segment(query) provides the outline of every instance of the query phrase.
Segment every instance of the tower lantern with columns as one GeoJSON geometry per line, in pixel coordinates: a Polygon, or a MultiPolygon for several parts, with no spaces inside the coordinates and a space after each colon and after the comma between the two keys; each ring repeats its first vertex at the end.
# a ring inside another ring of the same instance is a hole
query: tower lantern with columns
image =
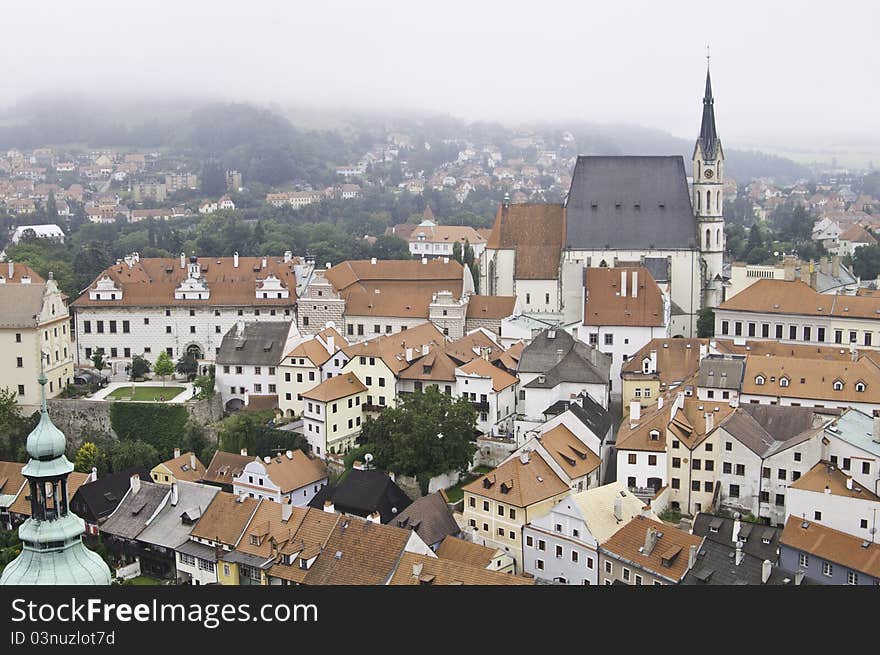
{"type": "Polygon", "coordinates": [[[41,373],[38,379],[41,386],[41,416],[39,422],[27,438],[26,447],[30,459],[21,471],[27,482],[32,515],[19,528],[22,550],[18,557],[7,565],[0,579],[0,585],[108,585],[112,582],[110,569],[99,555],[87,549],[81,540],[85,530],[84,520],[70,511],[67,479],[75,466],[65,457],[66,436],[53,424],[48,414],[45,387],[47,382],[41,359],[41,373]]]}
{"type": "Polygon", "coordinates": [[[723,211],[723,172],[724,152],[715,126],[714,103],[708,64],[700,133],[696,141],[693,156],[693,205],[696,217],[702,264],[702,307],[715,307],[722,302],[722,272],[725,241],[723,211]]]}

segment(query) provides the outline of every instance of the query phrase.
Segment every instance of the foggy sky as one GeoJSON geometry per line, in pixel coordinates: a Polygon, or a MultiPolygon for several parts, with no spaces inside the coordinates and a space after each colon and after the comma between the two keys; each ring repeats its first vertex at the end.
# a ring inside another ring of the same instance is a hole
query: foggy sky
{"type": "Polygon", "coordinates": [[[166,99],[176,93],[310,107],[424,110],[449,113],[462,118],[513,121],[564,119],[632,123],[663,129],[690,139],[697,133],[706,66],[706,44],[710,42],[718,128],[726,143],[745,147],[880,134],[878,67],[880,51],[874,38],[880,13],[875,2],[840,1],[815,7],[805,3],[745,0],[736,2],[598,2],[446,0],[388,0],[287,2],[210,0],[18,2],[4,2],[0,48],[0,107],[33,93],[160,94],[166,99]]]}

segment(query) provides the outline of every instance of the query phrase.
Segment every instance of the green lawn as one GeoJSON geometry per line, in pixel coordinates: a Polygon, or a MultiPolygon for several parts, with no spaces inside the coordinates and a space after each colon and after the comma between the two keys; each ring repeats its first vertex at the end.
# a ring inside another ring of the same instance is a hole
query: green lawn
{"type": "Polygon", "coordinates": [[[134,585],[139,586],[147,586],[160,585],[164,584],[160,580],[147,576],[141,575],[126,581],[126,584],[134,585]]]}
{"type": "Polygon", "coordinates": [[[116,389],[105,397],[116,400],[153,401],[160,399],[164,401],[170,400],[185,390],[185,387],[173,386],[161,387],[163,386],[138,386],[134,387],[134,394],[132,397],[132,387],[127,386],[116,389]]]}

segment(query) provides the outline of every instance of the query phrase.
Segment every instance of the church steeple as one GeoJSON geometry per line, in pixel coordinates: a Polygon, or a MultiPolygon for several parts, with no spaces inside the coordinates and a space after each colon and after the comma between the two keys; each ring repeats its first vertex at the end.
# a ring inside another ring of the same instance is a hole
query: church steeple
{"type": "Polygon", "coordinates": [[[705,93],[703,99],[703,109],[701,127],[699,138],[699,143],[702,150],[704,159],[714,159],[718,138],[715,122],[714,107],[714,101],[712,92],[710,71],[707,64],[705,93]]]}
{"type": "Polygon", "coordinates": [[[66,437],[52,422],[48,413],[45,388],[47,382],[42,361],[46,354],[41,352],[41,372],[38,380],[41,386],[41,416],[38,424],[28,437],[26,444],[29,461],[21,470],[27,480],[29,497],[31,516],[18,528],[23,550],[3,571],[0,585],[108,585],[111,581],[111,572],[101,557],[86,548],[81,539],[85,529],[84,520],[70,511],[67,479],[75,466],[65,457],[66,437]]]}

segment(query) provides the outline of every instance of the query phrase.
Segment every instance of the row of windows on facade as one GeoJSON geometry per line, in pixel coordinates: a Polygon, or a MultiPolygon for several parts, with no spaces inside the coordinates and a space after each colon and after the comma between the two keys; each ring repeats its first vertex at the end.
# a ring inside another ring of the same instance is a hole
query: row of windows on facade
{"type": "MultiPolygon", "coordinates": [[[[15,333],[15,343],[22,343],[22,333],[15,333]]],[[[44,341],[49,341],[49,331],[44,329],[44,341]]],[[[56,339],[58,336],[58,327],[53,327],[53,335],[56,339]]],[[[62,334],[67,334],[67,327],[65,323],[62,327],[62,334]]]]}
{"type": "MultiPolygon", "coordinates": [[[[507,508],[502,504],[497,504],[497,514],[504,518],[506,509],[509,513],[509,520],[516,520],[516,509],[511,507],[507,508]]],[[[490,502],[484,500],[482,503],[482,512],[490,512],[490,502]]],[[[469,507],[476,509],[477,505],[475,496],[469,496],[469,507]]]]}
{"type": "MultiPolygon", "coordinates": [[[[348,424],[348,429],[352,429],[361,425],[361,418],[362,417],[358,416],[353,418],[348,419],[347,426],[348,424]]],[[[321,432],[319,424],[307,423],[307,430],[316,434],[320,434],[321,432]]],[[[338,424],[333,423],[331,433],[338,433],[338,424]]]]}
{"type": "MultiPolygon", "coordinates": [[[[259,383],[255,383],[253,386],[253,390],[252,393],[259,394],[263,393],[263,385],[259,383]]],[[[266,391],[270,394],[275,394],[277,390],[276,384],[267,384],[268,390],[266,391]]],[[[238,387],[238,394],[243,395],[247,392],[246,387],[238,387]]],[[[230,388],[230,394],[236,394],[236,387],[232,386],[230,388]]]]}
{"type": "MultiPolygon", "coordinates": [[[[813,330],[812,326],[802,326],[800,341],[812,342],[813,330]]],[[[784,339],[785,325],[777,323],[774,327],[774,339],[784,339]]],[[[816,327],[816,342],[826,343],[826,327],[816,327]]],[[[794,341],[798,339],[798,325],[788,325],[788,340],[794,341]]],[[[746,326],[747,337],[757,337],[757,323],[749,322],[746,326]]],[[[743,322],[735,321],[733,327],[733,336],[743,336],[743,322]]],[[[835,329],[833,344],[843,344],[844,330],[835,329]]],[[[770,323],[761,323],[761,338],[770,338],[770,323]]],[[[721,323],[721,335],[730,335],[730,321],[724,319],[721,323]]],[[[863,330],[863,345],[872,346],[872,332],[863,330]]],[[[848,330],[848,343],[858,343],[858,330],[848,330]]]]}
{"type": "MultiPolygon", "coordinates": [[[[527,305],[531,304],[531,293],[526,293],[526,297],[525,301],[527,305]]],[[[545,305],[549,305],[550,303],[550,293],[545,293],[545,305]]]]}
{"type": "MultiPolygon", "coordinates": [[[[24,368],[24,362],[23,357],[19,356],[16,359],[16,368],[24,368]]],[[[57,349],[54,352],[54,362],[59,363],[61,360],[60,353],[57,349]]],[[[68,351],[67,347],[63,347],[63,358],[67,359],[68,355],[68,351]]]]}
{"type": "MultiPolygon", "coordinates": [[[[244,366],[234,366],[235,374],[240,375],[244,373],[244,366]]],[[[253,366],[253,373],[256,375],[262,375],[262,366],[253,366]]],[[[223,373],[228,375],[233,367],[229,365],[223,365],[223,373]]],[[[268,367],[268,376],[275,376],[275,367],[273,366],[268,367]]]]}
{"type": "MultiPolygon", "coordinates": [[[[104,326],[105,321],[96,319],[94,328],[97,333],[105,333],[104,326]]],[[[92,333],[92,320],[83,320],[83,333],[92,333]]],[[[107,320],[109,333],[117,333],[117,320],[107,320]]],[[[130,333],[130,320],[122,320],[122,333],[130,333]]],[[[277,309],[269,309],[269,316],[277,316],[277,309]]],[[[150,325],[150,317],[143,317],[143,325],[150,325]]],[[[253,312],[253,316],[261,316],[261,310],[256,308],[253,312]]],[[[188,309],[189,316],[196,317],[196,310],[188,309]]],[[[221,310],[214,310],[214,317],[221,317],[221,310]]],[[[170,309],[165,309],[165,316],[169,318],[172,314],[170,309]]],[[[290,316],[290,309],[284,309],[283,316],[290,316]]],[[[237,316],[244,316],[244,310],[240,309],[237,312],[237,316]]],[[[166,332],[171,332],[171,326],[166,326],[166,332]]],[[[190,331],[195,333],[195,326],[190,326],[190,331]]],[[[220,333],[220,327],[215,325],[215,331],[220,333]]]]}
{"type": "MultiPolygon", "coordinates": [[[[834,564],[823,559],[821,567],[822,574],[827,577],[833,577],[834,564]]],[[[847,585],[855,585],[859,584],[859,573],[852,570],[847,570],[847,585]]],[[[798,563],[800,567],[805,568],[809,566],[810,555],[806,553],[798,553],[798,563]]]]}
{"type": "MultiPolygon", "coordinates": [[[[26,393],[26,387],[22,384],[18,384],[18,395],[23,397],[26,393]]],[[[63,378],[59,377],[57,381],[57,387],[59,390],[64,388],[63,378]]],[[[49,380],[50,393],[55,391],[56,386],[54,380],[49,380]]],[[[66,385],[71,385],[71,380],[68,376],[67,380],[66,385]]]]}
{"type": "MultiPolygon", "coordinates": [[[[308,411],[317,415],[321,415],[321,404],[317,403],[308,402],[308,411]]],[[[352,398],[348,398],[347,401],[348,408],[352,408],[361,405],[361,399],[360,395],[357,395],[352,398]]],[[[331,413],[338,413],[338,401],[331,404],[331,413]]],[[[367,396],[368,399],[371,399],[371,396],[367,396]]],[[[367,404],[371,404],[368,400],[367,404]]],[[[384,396],[380,397],[384,399],[384,396]]]]}
{"type": "MultiPolygon", "coordinates": [[[[832,383],[832,389],[835,391],[841,391],[845,388],[846,384],[842,379],[835,379],[832,383]]],[[[867,386],[864,381],[860,380],[855,383],[854,388],[856,392],[861,393],[865,392],[867,386]]],[[[789,387],[791,381],[788,376],[781,376],[778,382],[779,386],[785,388],[789,387]]],[[[766,376],[760,374],[755,376],[754,380],[756,385],[761,386],[767,382],[766,376]]],[[[805,385],[806,379],[801,377],[799,382],[805,385]]],[[[770,376],[770,382],[776,382],[775,376],[770,376]]]]}
{"type": "MultiPolygon", "coordinates": [[[[311,361],[307,363],[305,358],[298,358],[290,357],[290,365],[311,366],[313,365],[311,361]]],[[[338,368],[340,367],[340,359],[336,358],[334,361],[334,366],[338,368]]],[[[290,374],[286,373],[286,381],[290,383],[290,374]]],[[[314,375],[312,372],[310,379],[314,379],[314,375]]],[[[302,381],[300,378],[298,381],[302,381]]]]}

